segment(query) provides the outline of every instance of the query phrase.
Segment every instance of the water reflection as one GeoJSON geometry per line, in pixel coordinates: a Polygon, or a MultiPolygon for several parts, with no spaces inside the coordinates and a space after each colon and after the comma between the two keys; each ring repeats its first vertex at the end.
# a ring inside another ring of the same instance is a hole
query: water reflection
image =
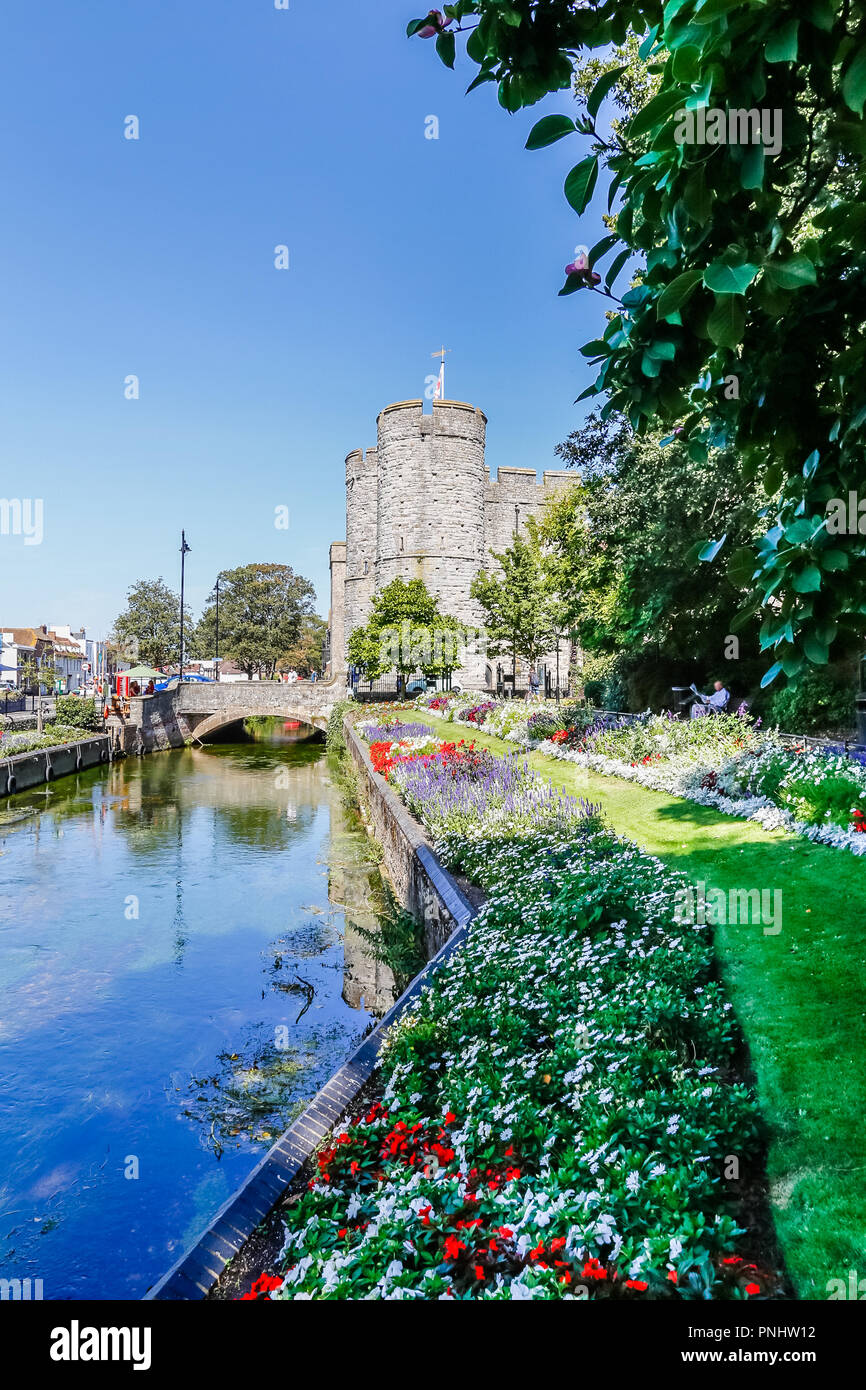
{"type": "Polygon", "coordinates": [[[42,1277],[46,1297],[139,1297],[246,1173],[394,998],[394,977],[360,933],[377,930],[382,891],[363,831],[344,805],[322,745],[279,723],[249,730],[246,739],[118,763],[9,799],[0,813],[0,1277],[42,1277]]]}

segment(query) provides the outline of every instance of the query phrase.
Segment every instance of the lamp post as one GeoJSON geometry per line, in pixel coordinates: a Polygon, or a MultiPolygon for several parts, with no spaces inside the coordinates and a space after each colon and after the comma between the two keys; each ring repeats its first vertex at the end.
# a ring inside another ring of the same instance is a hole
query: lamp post
{"type": "Polygon", "coordinates": [[[216,581],[215,590],[216,607],[215,620],[215,679],[219,682],[219,588],[221,576],[219,574],[216,581]]]}
{"type": "Polygon", "coordinates": [[[181,557],[181,581],[180,604],[180,654],[179,681],[182,682],[183,676],[184,648],[184,588],[185,566],[185,555],[190,552],[190,548],[186,543],[184,530],[182,530],[182,543],[180,551],[181,557]]]}

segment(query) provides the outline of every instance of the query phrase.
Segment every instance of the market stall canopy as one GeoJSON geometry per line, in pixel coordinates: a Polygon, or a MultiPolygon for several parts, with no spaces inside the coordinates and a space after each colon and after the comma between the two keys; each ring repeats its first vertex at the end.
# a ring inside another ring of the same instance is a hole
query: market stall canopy
{"type": "Polygon", "coordinates": [[[131,681],[146,682],[152,679],[164,679],[163,673],[151,667],[144,665],[138,665],[127,671],[117,672],[118,676],[131,681]]]}

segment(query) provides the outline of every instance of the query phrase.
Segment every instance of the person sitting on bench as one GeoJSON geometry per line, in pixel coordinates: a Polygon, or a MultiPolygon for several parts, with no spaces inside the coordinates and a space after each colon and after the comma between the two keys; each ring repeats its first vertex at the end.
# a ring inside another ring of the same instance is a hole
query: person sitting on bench
{"type": "Polygon", "coordinates": [[[718,679],[714,683],[714,692],[708,696],[696,691],[698,698],[692,706],[691,711],[691,718],[700,717],[709,713],[719,714],[725,710],[730,699],[730,693],[718,679]]]}

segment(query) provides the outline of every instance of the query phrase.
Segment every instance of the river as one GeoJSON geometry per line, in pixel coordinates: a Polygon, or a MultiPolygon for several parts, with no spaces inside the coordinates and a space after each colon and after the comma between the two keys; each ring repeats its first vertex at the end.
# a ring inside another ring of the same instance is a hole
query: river
{"type": "Polygon", "coordinates": [[[140,1298],[196,1235],[394,997],[395,980],[374,942],[381,916],[381,886],[360,822],[344,808],[334,768],[321,744],[274,720],[247,727],[246,740],[126,760],[0,802],[0,1278],[41,1278],[43,1298],[140,1298]]]}

